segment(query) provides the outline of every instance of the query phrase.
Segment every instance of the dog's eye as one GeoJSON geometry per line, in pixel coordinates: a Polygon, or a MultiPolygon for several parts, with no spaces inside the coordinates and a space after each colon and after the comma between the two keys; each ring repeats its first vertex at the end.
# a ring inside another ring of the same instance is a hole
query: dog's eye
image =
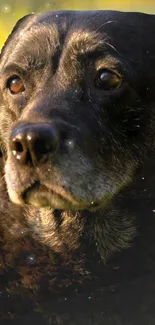
{"type": "Polygon", "coordinates": [[[96,76],[95,83],[95,87],[105,90],[112,90],[120,87],[122,83],[123,79],[122,76],[121,76],[114,72],[110,70],[106,69],[101,69],[103,70],[98,71],[97,78],[96,76]]]}
{"type": "Polygon", "coordinates": [[[23,82],[20,77],[19,77],[16,75],[12,76],[12,77],[8,79],[7,83],[7,87],[9,90],[11,94],[15,95],[20,93],[24,91],[25,89],[23,82]]]}

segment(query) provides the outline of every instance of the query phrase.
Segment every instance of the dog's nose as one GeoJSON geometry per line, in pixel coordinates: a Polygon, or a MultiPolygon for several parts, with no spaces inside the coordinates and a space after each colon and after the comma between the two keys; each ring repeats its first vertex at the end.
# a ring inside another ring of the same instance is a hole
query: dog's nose
{"type": "Polygon", "coordinates": [[[10,138],[10,148],[14,156],[20,164],[26,164],[30,163],[35,164],[43,158],[51,153],[54,153],[58,145],[58,133],[55,127],[50,124],[46,123],[30,123],[28,124],[22,124],[15,127],[12,132],[10,138]]]}

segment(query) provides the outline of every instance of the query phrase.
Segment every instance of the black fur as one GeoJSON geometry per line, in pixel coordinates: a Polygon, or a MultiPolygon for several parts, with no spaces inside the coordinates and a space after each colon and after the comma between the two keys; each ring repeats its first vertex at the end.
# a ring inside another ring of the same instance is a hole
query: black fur
{"type": "Polygon", "coordinates": [[[29,307],[17,307],[18,303],[14,297],[14,293],[24,297],[27,305],[30,301],[34,309],[41,308],[42,314],[54,324],[126,324],[154,324],[155,320],[154,307],[149,305],[154,299],[154,214],[155,208],[154,185],[155,93],[155,19],[153,15],[112,11],[59,11],[27,16],[18,22],[2,49],[0,61],[0,95],[1,99],[0,122],[0,141],[2,156],[0,197],[2,202],[0,219],[1,239],[1,271],[4,278],[2,292],[4,303],[2,307],[2,316],[6,318],[8,302],[6,294],[8,290],[12,300],[13,317],[18,316],[29,307]],[[108,71],[120,81],[117,87],[105,89],[98,79],[100,73],[108,71]],[[10,79],[15,76],[20,77],[25,87],[24,92],[15,95],[9,92],[10,79]],[[76,293],[66,293],[66,285],[74,289],[76,281],[76,293]],[[29,296],[31,291],[37,293],[37,299],[29,296]],[[73,300],[75,309],[70,310],[70,300],[73,300]],[[53,293],[61,287],[61,294],[53,293]],[[8,273],[10,281],[6,276],[5,269],[8,273]],[[67,295],[68,303],[62,293],[67,295]],[[84,304],[85,310],[80,311],[84,304]],[[150,280],[147,275],[151,272],[150,280]],[[80,282],[84,284],[81,289],[80,282]],[[93,284],[88,280],[93,279],[93,284]],[[80,296],[79,290],[83,290],[80,296]]]}

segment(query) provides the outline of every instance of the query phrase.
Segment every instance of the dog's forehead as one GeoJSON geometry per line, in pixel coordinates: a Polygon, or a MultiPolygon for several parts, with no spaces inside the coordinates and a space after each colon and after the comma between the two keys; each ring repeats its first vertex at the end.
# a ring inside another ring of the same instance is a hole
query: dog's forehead
{"type": "MultiPolygon", "coordinates": [[[[150,45],[148,40],[152,37],[147,37],[154,25],[154,16],[137,13],[128,13],[113,11],[87,11],[83,12],[77,11],[60,11],[56,12],[50,12],[37,15],[32,24],[30,24],[29,28],[19,28],[17,31],[17,37],[14,42],[11,43],[11,57],[9,50],[4,60],[5,64],[7,64],[11,61],[23,62],[23,64],[27,65],[27,61],[31,55],[36,59],[47,61],[47,57],[51,60],[52,57],[58,50],[60,54],[64,49],[72,48],[72,53],[81,51],[86,52],[108,44],[112,50],[116,49],[117,52],[121,53],[125,52],[125,55],[134,60],[139,60],[142,51],[146,47],[149,52],[150,45]],[[132,51],[134,47],[136,51],[132,51]]],[[[5,46],[9,48],[9,43],[5,46]]],[[[3,64],[3,59],[1,61],[3,64]]]]}
{"type": "Polygon", "coordinates": [[[20,29],[18,33],[18,39],[13,45],[11,56],[5,57],[5,65],[9,64],[10,62],[14,62],[16,64],[22,63],[26,67],[35,59],[35,64],[42,61],[47,62],[52,59],[54,55],[58,52],[60,54],[67,50],[71,50],[71,54],[75,55],[79,53],[84,53],[90,51],[94,51],[95,49],[103,47],[107,39],[107,35],[92,29],[88,18],[88,23],[84,20],[81,21],[81,16],[71,23],[71,20],[68,21],[67,17],[60,16],[58,21],[57,21],[51,17],[47,20],[39,20],[28,29],[29,30],[20,29]]]}

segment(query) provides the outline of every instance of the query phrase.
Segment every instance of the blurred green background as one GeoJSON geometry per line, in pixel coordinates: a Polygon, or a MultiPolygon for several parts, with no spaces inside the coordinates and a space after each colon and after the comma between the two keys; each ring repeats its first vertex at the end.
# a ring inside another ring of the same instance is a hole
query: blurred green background
{"type": "Polygon", "coordinates": [[[139,11],[149,13],[155,13],[155,0],[112,0],[52,0],[0,0],[0,48],[1,48],[16,21],[21,17],[28,13],[35,12],[52,10],[59,9],[79,9],[83,10],[92,9],[112,9],[130,11],[139,11]]]}

